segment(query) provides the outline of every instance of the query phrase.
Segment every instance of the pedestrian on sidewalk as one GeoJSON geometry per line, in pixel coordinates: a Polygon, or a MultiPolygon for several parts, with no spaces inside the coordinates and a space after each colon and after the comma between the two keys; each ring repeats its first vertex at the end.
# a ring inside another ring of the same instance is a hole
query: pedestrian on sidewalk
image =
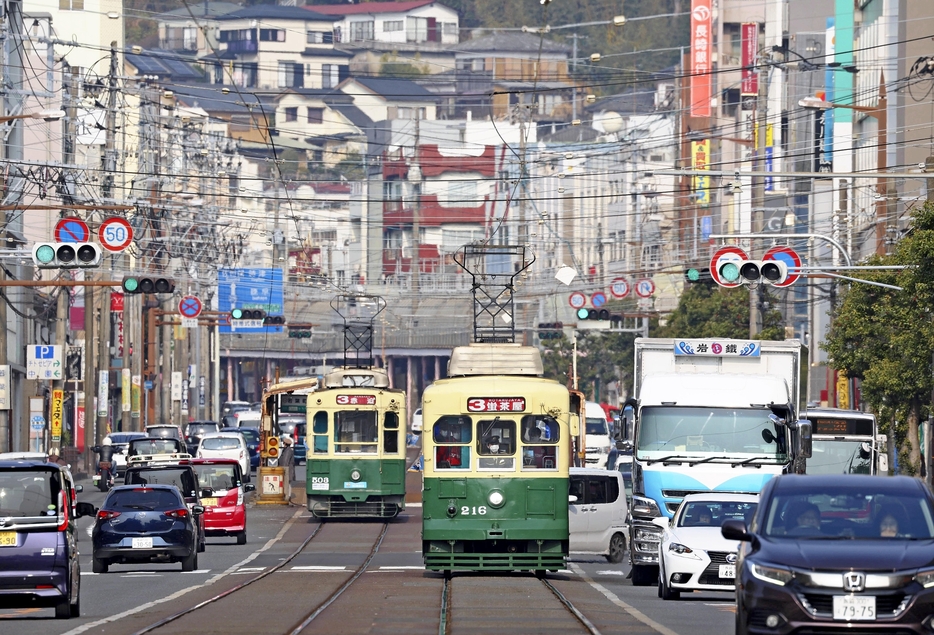
{"type": "Polygon", "coordinates": [[[294,455],[293,441],[291,436],[286,436],[283,440],[283,448],[280,454],[279,461],[279,466],[283,468],[284,474],[286,500],[291,501],[291,485],[295,478],[294,455]]]}

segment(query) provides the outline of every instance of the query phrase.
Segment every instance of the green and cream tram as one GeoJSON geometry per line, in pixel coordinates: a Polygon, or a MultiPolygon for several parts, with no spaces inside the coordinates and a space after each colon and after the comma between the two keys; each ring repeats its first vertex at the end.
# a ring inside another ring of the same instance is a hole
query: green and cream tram
{"type": "Polygon", "coordinates": [[[568,476],[572,453],[572,437],[578,433],[578,417],[571,418],[570,391],[558,382],[543,378],[539,349],[511,343],[477,343],[453,349],[446,379],[437,380],[425,390],[422,401],[423,423],[423,555],[426,568],[449,574],[454,571],[494,571],[533,570],[539,575],[564,568],[568,551],[568,476]]]}

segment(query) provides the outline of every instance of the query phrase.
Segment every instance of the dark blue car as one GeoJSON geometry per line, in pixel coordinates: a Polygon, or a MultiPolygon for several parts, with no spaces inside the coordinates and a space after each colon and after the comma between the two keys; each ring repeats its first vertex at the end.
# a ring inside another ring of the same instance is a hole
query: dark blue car
{"type": "Polygon", "coordinates": [[[251,469],[257,469],[259,465],[260,457],[259,447],[260,443],[260,429],[252,427],[242,427],[231,429],[240,433],[244,437],[250,456],[250,461],[251,469]]]}
{"type": "Polygon", "coordinates": [[[80,573],[78,559],[76,518],[83,516],[94,516],[95,509],[88,503],[76,503],[75,496],[81,488],[75,485],[69,471],[54,464],[36,461],[0,461],[0,516],[3,520],[0,530],[0,608],[54,607],[56,618],[78,617],[80,613],[80,573]]]}
{"type": "Polygon", "coordinates": [[[93,572],[106,573],[110,564],[146,562],[181,562],[183,571],[195,571],[198,565],[198,531],[193,517],[203,513],[204,508],[197,504],[190,510],[176,486],[170,485],[126,485],[112,488],[97,515],[97,520],[92,531],[93,555],[93,572]]]}

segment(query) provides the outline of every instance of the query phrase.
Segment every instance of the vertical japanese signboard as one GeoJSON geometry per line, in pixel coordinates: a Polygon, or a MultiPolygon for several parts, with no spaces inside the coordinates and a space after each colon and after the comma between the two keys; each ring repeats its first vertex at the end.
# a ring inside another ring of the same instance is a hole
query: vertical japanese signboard
{"type": "MultiPolygon", "coordinates": [[[[699,141],[692,141],[692,155],[693,169],[699,171],[708,170],[708,162],[710,141],[706,139],[699,141]]],[[[709,205],[709,177],[705,175],[695,175],[694,182],[695,201],[700,205],[705,207],[709,205]]]]}
{"type": "Polygon", "coordinates": [[[64,391],[60,389],[53,389],[52,394],[50,413],[51,436],[53,442],[58,444],[61,440],[62,432],[64,391]]]}
{"type": "Polygon", "coordinates": [[[121,369],[121,412],[131,412],[131,370],[127,368],[121,369]]]}
{"type": "Polygon", "coordinates": [[[112,292],[110,298],[113,329],[113,338],[115,346],[115,356],[119,358],[123,358],[124,348],[124,305],[125,297],[123,293],[117,292],[112,292]]]}
{"type": "Polygon", "coordinates": [[[10,365],[0,365],[0,410],[10,410],[10,392],[11,370],[10,365]]]}
{"type": "Polygon", "coordinates": [[[756,96],[758,92],[758,73],[756,67],[757,60],[759,23],[742,23],[741,28],[741,96],[756,96]]]}
{"type": "Polygon", "coordinates": [[[690,88],[691,102],[690,115],[698,117],[709,117],[711,113],[711,54],[712,46],[711,29],[712,23],[711,0],[692,0],[691,27],[691,39],[692,61],[690,88]]]}

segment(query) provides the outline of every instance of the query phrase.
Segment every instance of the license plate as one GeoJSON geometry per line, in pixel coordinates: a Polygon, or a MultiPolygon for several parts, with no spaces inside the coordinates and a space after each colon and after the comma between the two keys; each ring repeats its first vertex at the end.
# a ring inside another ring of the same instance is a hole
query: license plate
{"type": "Polygon", "coordinates": [[[876,600],[875,596],[867,596],[845,595],[843,596],[833,596],[833,618],[837,620],[858,621],[867,621],[876,619],[876,600]]]}
{"type": "Polygon", "coordinates": [[[731,564],[720,564],[719,567],[719,577],[724,578],[735,579],[735,565],[731,564]]]}
{"type": "Polygon", "coordinates": [[[207,507],[208,506],[217,506],[218,502],[218,498],[203,498],[202,501],[202,505],[207,507]]]}
{"type": "Polygon", "coordinates": [[[17,542],[16,536],[16,532],[6,531],[8,532],[0,532],[0,547],[5,546],[16,546],[17,542]]]}
{"type": "Polygon", "coordinates": [[[132,538],[132,548],[137,549],[147,549],[152,548],[152,540],[151,536],[146,538],[132,538]]]}

